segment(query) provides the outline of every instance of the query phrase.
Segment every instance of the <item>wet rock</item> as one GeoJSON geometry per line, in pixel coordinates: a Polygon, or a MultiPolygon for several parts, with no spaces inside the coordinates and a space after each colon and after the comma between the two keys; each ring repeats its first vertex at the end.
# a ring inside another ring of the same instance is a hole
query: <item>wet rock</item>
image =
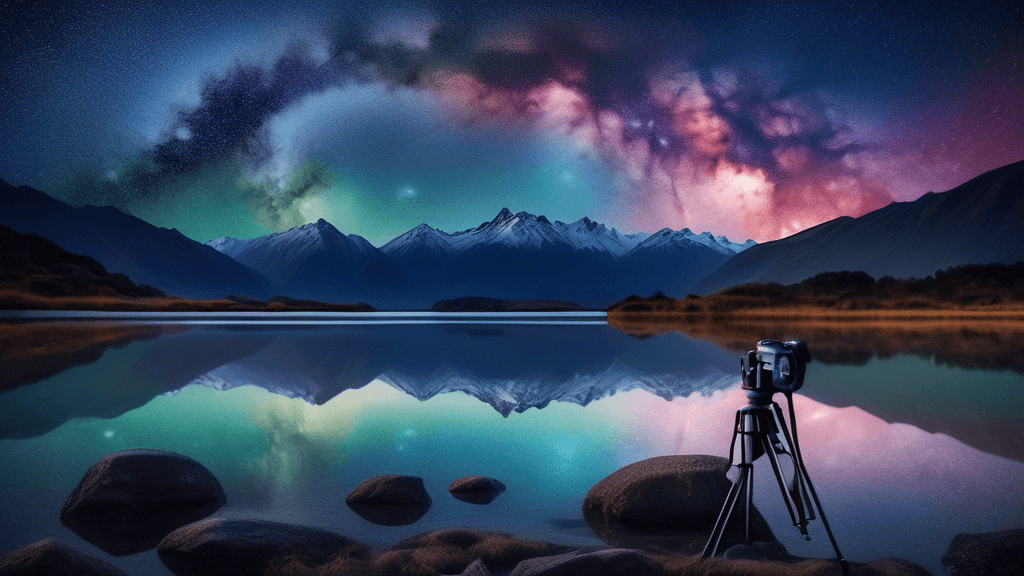
{"type": "Polygon", "coordinates": [[[958,534],[954,537],[941,561],[948,569],[950,576],[968,576],[1024,574],[1024,528],[990,533],[966,533],[958,534]]]}
{"type": "Polygon", "coordinates": [[[625,549],[608,549],[590,552],[575,551],[559,555],[530,559],[520,562],[510,576],[576,576],[584,574],[588,576],[618,576],[627,574],[631,576],[659,576],[664,573],[661,565],[643,552],[625,549]]]}
{"type": "Polygon", "coordinates": [[[340,534],[323,529],[261,520],[212,518],[182,527],[166,536],[157,547],[158,557],[170,571],[179,576],[248,575],[269,573],[288,565],[309,568],[346,558],[361,560],[367,558],[370,552],[366,546],[340,534]]]}
{"type": "Polygon", "coordinates": [[[84,553],[57,539],[47,538],[20,549],[8,553],[0,557],[0,576],[60,576],[72,574],[76,576],[128,576],[122,570],[100,559],[84,553]]]}
{"type": "Polygon", "coordinates": [[[491,502],[506,489],[505,485],[496,479],[480,475],[473,475],[460,478],[452,482],[449,487],[449,492],[457,499],[470,503],[484,505],[491,502]]]}
{"type": "MultiPolygon", "coordinates": [[[[597,535],[613,546],[654,550],[672,550],[698,554],[706,544],[731,485],[726,475],[731,463],[726,458],[700,455],[655,457],[631,464],[618,470],[597,483],[588,493],[583,504],[584,518],[597,535]]],[[[743,542],[742,504],[738,504],[729,526],[722,539],[719,551],[743,542]]],[[[751,538],[756,541],[775,542],[776,538],[760,513],[755,508],[751,510],[751,538]]]]}
{"type": "Polygon", "coordinates": [[[373,477],[367,480],[350,493],[346,499],[346,503],[352,510],[365,519],[376,524],[390,526],[407,525],[418,521],[430,508],[432,501],[424,486],[423,479],[418,477],[390,474],[373,477]]]}
{"type": "Polygon", "coordinates": [[[226,500],[222,487],[210,471],[193,459],[173,452],[160,450],[137,449],[111,453],[89,468],[64,505],[60,515],[61,523],[89,542],[114,556],[123,556],[151,549],[166,535],[175,529],[208,516],[223,506],[226,500]]]}

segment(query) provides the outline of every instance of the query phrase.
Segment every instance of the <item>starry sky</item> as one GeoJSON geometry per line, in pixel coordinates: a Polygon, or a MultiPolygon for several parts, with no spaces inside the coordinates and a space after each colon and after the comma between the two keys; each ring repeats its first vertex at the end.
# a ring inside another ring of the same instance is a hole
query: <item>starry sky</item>
{"type": "Polygon", "coordinates": [[[422,222],[449,232],[490,220],[503,206],[570,222],[586,215],[627,232],[689,227],[742,240],[772,241],[841,215],[857,216],[887,204],[949,189],[983,172],[1024,158],[1024,3],[1000,0],[982,3],[640,2],[360,2],[315,1],[12,1],[0,6],[0,179],[31,185],[73,204],[110,205],[203,242],[220,236],[251,237],[325,218],[344,232],[362,235],[377,246],[422,222]]]}

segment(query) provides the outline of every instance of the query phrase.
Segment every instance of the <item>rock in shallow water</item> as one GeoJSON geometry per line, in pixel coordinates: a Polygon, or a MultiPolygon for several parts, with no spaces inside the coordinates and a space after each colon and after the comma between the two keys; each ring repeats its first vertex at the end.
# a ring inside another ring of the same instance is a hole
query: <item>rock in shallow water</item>
{"type": "Polygon", "coordinates": [[[365,481],[349,494],[345,503],[371,504],[376,505],[405,505],[409,506],[430,505],[432,501],[424,486],[423,479],[418,477],[393,474],[386,474],[373,477],[365,481]]]}
{"type": "Polygon", "coordinates": [[[324,529],[260,520],[212,518],[177,529],[162,540],[157,548],[158,556],[165,566],[178,576],[235,575],[257,575],[270,572],[285,565],[315,567],[340,558],[361,559],[368,557],[370,550],[362,544],[345,536],[324,529]]]}
{"type": "Polygon", "coordinates": [[[449,492],[457,499],[470,503],[484,505],[491,502],[506,489],[505,485],[496,479],[480,475],[473,475],[460,478],[452,482],[449,487],[449,492]]]}
{"type": "Polygon", "coordinates": [[[364,519],[377,524],[389,526],[409,525],[417,521],[430,509],[432,501],[424,486],[423,478],[394,474],[376,476],[365,481],[348,495],[345,502],[350,508],[364,519]]]}
{"type": "MultiPolygon", "coordinates": [[[[650,549],[657,548],[697,553],[701,551],[717,519],[723,503],[732,484],[725,475],[731,465],[727,458],[699,455],[653,457],[625,466],[595,484],[586,496],[583,506],[584,518],[597,535],[613,546],[650,549]]],[[[764,542],[776,542],[775,536],[756,508],[751,510],[751,539],[764,542]]],[[[738,508],[719,548],[723,550],[742,541],[742,508],[738,508]]]]}
{"type": "Polygon", "coordinates": [[[47,538],[20,549],[8,553],[0,557],[0,576],[62,576],[66,575],[85,576],[128,576],[125,572],[110,564],[80,551],[57,539],[47,538]]]}
{"type": "Polygon", "coordinates": [[[123,556],[151,549],[172,530],[208,516],[223,506],[226,500],[223,489],[211,472],[195,460],[173,452],[160,450],[136,449],[111,453],[90,467],[63,507],[60,517],[62,523],[84,539],[114,556],[123,556]]]}
{"type": "Polygon", "coordinates": [[[954,537],[942,559],[942,564],[948,568],[950,576],[1013,575],[1024,574],[1024,528],[990,533],[959,534],[954,537]]]}

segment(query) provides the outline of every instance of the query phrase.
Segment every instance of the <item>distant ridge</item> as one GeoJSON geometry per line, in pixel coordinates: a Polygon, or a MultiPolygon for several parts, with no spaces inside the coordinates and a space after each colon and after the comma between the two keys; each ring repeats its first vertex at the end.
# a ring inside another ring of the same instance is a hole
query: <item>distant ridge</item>
{"type": "Polygon", "coordinates": [[[171,295],[193,298],[220,298],[231,294],[263,298],[279,293],[271,282],[260,274],[212,248],[188,238],[176,230],[159,228],[111,207],[84,206],[74,207],[27,186],[15,187],[0,179],[0,223],[18,232],[36,234],[52,241],[65,250],[93,258],[109,272],[125,274],[134,282],[153,286],[171,295]]]}
{"type": "Polygon", "coordinates": [[[783,239],[756,245],[734,256],[694,286],[694,293],[704,295],[747,282],[793,284],[823,272],[842,271],[863,271],[876,278],[891,276],[897,278],[926,277],[938,270],[960,265],[997,263],[1010,264],[1024,259],[1024,160],[985,173],[947,192],[926,194],[913,202],[896,202],[857,218],[841,217],[783,239]]]}

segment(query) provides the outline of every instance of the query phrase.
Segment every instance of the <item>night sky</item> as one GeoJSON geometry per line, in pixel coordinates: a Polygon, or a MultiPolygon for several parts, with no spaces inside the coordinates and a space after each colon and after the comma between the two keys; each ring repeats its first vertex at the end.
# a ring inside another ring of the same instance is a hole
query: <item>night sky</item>
{"type": "Polygon", "coordinates": [[[1018,0],[968,3],[812,3],[420,2],[160,2],[111,0],[106,2],[5,2],[0,12],[0,179],[45,190],[72,204],[113,205],[159,226],[172,227],[201,242],[220,236],[251,237],[325,218],[346,233],[361,234],[377,246],[422,222],[450,232],[476,226],[506,207],[571,222],[586,215],[627,232],[683,227],[761,241],[782,237],[840,215],[857,216],[891,202],[947,190],[986,170],[1024,159],[1024,4],[1018,0]]]}

